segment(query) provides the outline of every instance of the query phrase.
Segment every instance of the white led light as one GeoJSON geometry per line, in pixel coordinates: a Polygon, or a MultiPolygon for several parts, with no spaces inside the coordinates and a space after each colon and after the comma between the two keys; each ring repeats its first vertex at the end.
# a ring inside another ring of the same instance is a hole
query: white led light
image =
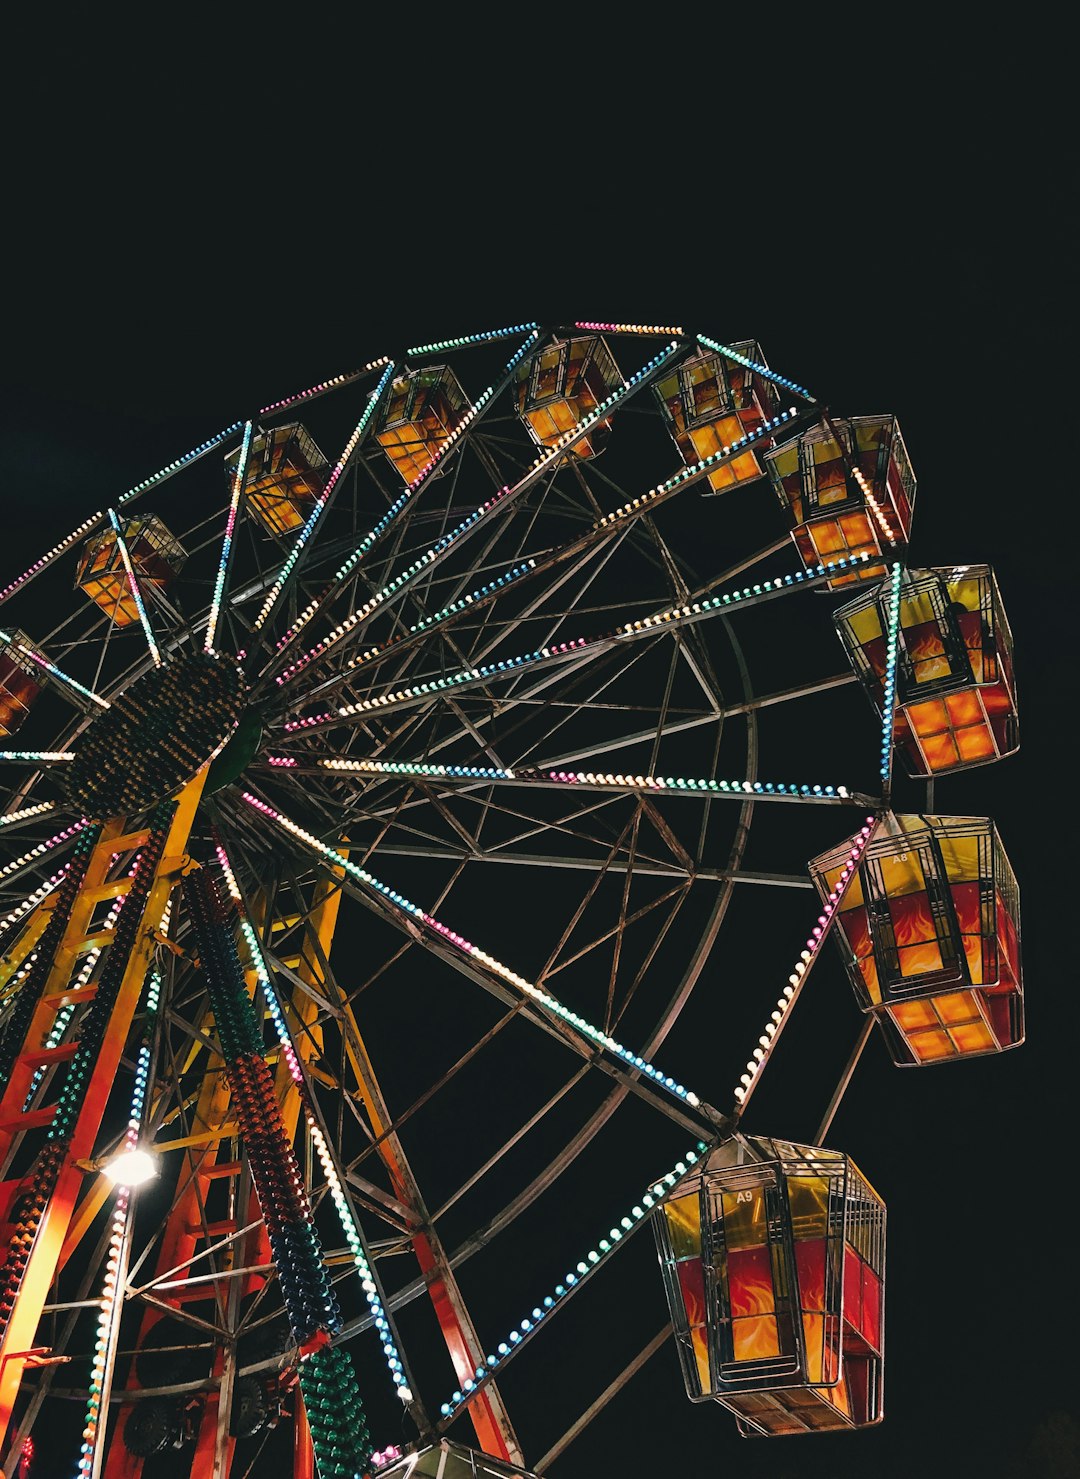
{"type": "Polygon", "coordinates": [[[158,1171],[155,1157],[145,1150],[136,1148],[122,1151],[101,1167],[101,1172],[117,1187],[134,1187],[144,1184],[157,1176],[158,1171]]]}

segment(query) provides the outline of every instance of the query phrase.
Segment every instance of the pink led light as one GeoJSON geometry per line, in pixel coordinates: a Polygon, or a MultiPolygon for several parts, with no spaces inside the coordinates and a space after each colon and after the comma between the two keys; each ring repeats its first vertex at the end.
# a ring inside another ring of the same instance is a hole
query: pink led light
{"type": "Polygon", "coordinates": [[[247,802],[265,814],[276,820],[282,820],[280,814],[273,808],[252,794],[245,791],[241,794],[247,802]]]}
{"type": "Polygon", "coordinates": [[[290,731],[316,726],[333,720],[334,715],[329,711],[322,714],[288,721],[283,726],[286,731],[290,731]]]}
{"type": "Polygon", "coordinates": [[[0,590],[0,604],[53,560],[70,548],[80,537],[86,533],[104,516],[99,511],[85,521],[74,531],[45,555],[36,560],[24,573],[2,590],[0,590]]]}
{"type": "Polygon", "coordinates": [[[418,917],[431,928],[467,954],[476,956],[478,948],[473,943],[432,916],[424,911],[419,911],[418,917]]]}
{"type": "Polygon", "coordinates": [[[294,757],[269,755],[266,758],[269,765],[276,767],[295,767],[298,763],[294,757]]]}
{"type": "Polygon", "coordinates": [[[836,885],[830,893],[828,900],[823,906],[823,911],[806,941],[806,947],[813,954],[817,953],[831,923],[841,896],[844,892],[872,832],[872,817],[860,830],[857,836],[861,841],[850,850],[849,858],[842,869],[836,885]]]}
{"type": "Polygon", "coordinates": [[[651,334],[660,335],[681,334],[685,331],[681,327],[655,325],[585,322],[576,322],[572,325],[576,328],[601,332],[651,334]]]}

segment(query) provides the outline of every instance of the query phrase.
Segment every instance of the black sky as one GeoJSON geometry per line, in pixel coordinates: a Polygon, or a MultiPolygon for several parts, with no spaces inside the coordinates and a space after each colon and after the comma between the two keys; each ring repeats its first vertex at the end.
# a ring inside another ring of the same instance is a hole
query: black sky
{"type": "MultiPolygon", "coordinates": [[[[257,405],[406,344],[531,319],[683,323],[728,341],[756,336],[774,366],[817,391],[840,413],[897,412],[920,482],[912,557],[925,564],[988,561],[996,568],[1016,641],[1022,747],[1018,756],[940,789],[938,807],[995,816],[1022,889],[1028,1044],[998,1060],[858,1082],[836,1127],[874,1183],[894,1182],[886,1423],[872,1434],[738,1445],[729,1415],[686,1403],[672,1353],[661,1352],[554,1470],[557,1479],[655,1472],[803,1476],[986,1474],[1057,1474],[1038,1437],[1075,1414],[1076,1241],[1072,1205],[1077,1013],[1071,752],[1065,729],[1071,676],[1070,268],[1065,210],[1069,181],[1057,71],[1034,42],[914,35],[835,38],[808,24],[784,39],[781,17],[758,17],[745,36],[687,33],[691,12],[651,18],[657,38],[614,53],[616,28],[532,13],[437,55],[465,23],[445,15],[374,43],[284,27],[253,42],[188,33],[181,60],[163,38],[105,58],[89,33],[35,36],[9,110],[3,392],[5,566],[13,572],[107,498],[257,405]],[[693,1465],[668,1463],[685,1443],[693,1465]]],[[[595,1392],[582,1323],[582,1403],[595,1392]]],[[[544,1403],[540,1383],[519,1400],[544,1403]]]]}

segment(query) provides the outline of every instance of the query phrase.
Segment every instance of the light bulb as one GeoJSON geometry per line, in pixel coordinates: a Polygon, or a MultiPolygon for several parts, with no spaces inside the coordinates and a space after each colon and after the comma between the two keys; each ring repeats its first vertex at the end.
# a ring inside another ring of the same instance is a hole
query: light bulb
{"type": "Polygon", "coordinates": [[[145,1149],[132,1149],[121,1152],[100,1168],[103,1174],[117,1187],[132,1187],[144,1184],[158,1175],[155,1158],[145,1149]]]}

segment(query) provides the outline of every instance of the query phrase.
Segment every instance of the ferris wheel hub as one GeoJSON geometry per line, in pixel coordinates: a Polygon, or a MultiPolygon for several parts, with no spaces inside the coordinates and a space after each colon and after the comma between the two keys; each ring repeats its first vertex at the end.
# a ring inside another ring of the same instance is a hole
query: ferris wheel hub
{"type": "Polygon", "coordinates": [[[230,656],[200,651],[176,655],[134,681],[84,733],[62,783],[70,801],[96,820],[140,812],[177,791],[222,750],[238,726],[245,711],[247,684],[239,664],[230,656]]]}

